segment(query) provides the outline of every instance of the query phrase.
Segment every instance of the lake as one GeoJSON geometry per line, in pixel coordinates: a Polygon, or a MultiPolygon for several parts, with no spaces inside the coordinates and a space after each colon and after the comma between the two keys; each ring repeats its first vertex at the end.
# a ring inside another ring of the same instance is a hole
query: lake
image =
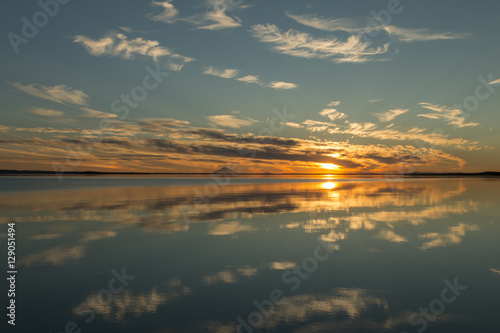
{"type": "Polygon", "coordinates": [[[62,182],[50,177],[0,177],[0,260],[6,264],[8,223],[15,223],[16,252],[15,311],[16,330],[20,332],[211,332],[218,333],[243,332],[497,332],[498,300],[500,293],[500,185],[500,180],[492,178],[397,178],[329,176],[293,178],[129,177],[65,177],[62,182]]]}

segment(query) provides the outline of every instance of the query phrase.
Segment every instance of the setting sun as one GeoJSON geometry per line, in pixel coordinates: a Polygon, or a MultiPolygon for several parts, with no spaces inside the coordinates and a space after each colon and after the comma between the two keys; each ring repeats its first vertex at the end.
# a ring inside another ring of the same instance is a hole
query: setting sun
{"type": "Polygon", "coordinates": [[[338,169],[339,167],[338,165],[330,163],[322,163],[320,164],[322,168],[330,170],[338,169]]]}

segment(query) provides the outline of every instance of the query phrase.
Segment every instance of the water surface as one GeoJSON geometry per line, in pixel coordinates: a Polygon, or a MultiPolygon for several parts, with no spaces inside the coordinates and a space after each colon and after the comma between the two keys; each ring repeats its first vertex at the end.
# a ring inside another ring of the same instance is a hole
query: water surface
{"type": "MultiPolygon", "coordinates": [[[[66,325],[75,325],[84,332],[240,332],[419,332],[497,332],[498,296],[500,292],[500,231],[498,203],[500,198],[499,182],[494,179],[404,179],[388,182],[383,179],[268,179],[264,181],[253,179],[215,183],[209,178],[187,179],[131,179],[124,181],[95,177],[65,178],[66,185],[47,185],[47,179],[11,177],[0,181],[0,232],[6,233],[7,223],[15,221],[17,232],[17,330],[21,332],[64,332],[66,325]],[[269,302],[273,292],[282,292],[275,304],[269,302]],[[452,292],[449,283],[467,286],[452,292]],[[121,282],[115,276],[124,273],[130,277],[121,282]]],[[[2,242],[1,261],[6,262],[6,245],[2,242]]]]}

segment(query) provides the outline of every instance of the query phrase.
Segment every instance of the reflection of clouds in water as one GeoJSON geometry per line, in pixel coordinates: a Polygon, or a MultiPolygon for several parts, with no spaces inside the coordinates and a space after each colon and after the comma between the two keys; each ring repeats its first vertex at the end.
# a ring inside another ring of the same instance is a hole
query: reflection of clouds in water
{"type": "Polygon", "coordinates": [[[241,266],[238,270],[238,274],[239,273],[247,278],[252,278],[257,275],[259,269],[254,267],[246,266],[242,267],[241,266]]]}
{"type": "Polygon", "coordinates": [[[282,261],[280,262],[273,262],[267,263],[252,267],[253,266],[246,266],[238,267],[234,269],[226,269],[222,271],[209,275],[203,277],[203,282],[207,285],[211,285],[223,283],[234,283],[238,282],[238,275],[242,276],[248,279],[252,278],[256,276],[260,270],[286,270],[294,268],[296,265],[296,263],[287,261],[282,261]]]}
{"type": "Polygon", "coordinates": [[[236,221],[234,222],[230,222],[218,223],[214,226],[209,229],[208,231],[208,235],[224,236],[238,234],[236,233],[256,231],[254,230],[257,230],[249,225],[241,225],[240,222],[236,221]]]}
{"type": "Polygon", "coordinates": [[[399,243],[404,242],[408,242],[408,240],[404,237],[397,234],[394,231],[390,230],[382,230],[377,234],[376,238],[382,240],[387,240],[387,241],[399,243]]]}
{"type": "MultiPolygon", "coordinates": [[[[221,187],[221,193],[207,202],[196,205],[197,213],[190,216],[190,221],[213,221],[231,218],[250,218],[256,214],[270,214],[284,212],[300,212],[345,211],[358,207],[370,207],[379,209],[385,206],[407,207],[421,205],[434,205],[465,191],[465,186],[460,181],[444,183],[439,187],[432,183],[408,181],[397,185],[394,193],[382,182],[338,183],[334,190],[324,190],[320,185],[295,183],[289,184],[260,184],[234,185],[221,187]]],[[[97,220],[122,224],[129,223],[143,223],[145,227],[157,226],[161,223],[179,222],[185,220],[179,208],[190,207],[196,197],[194,190],[187,187],[153,188],[123,188],[83,189],[76,191],[54,191],[46,193],[31,193],[0,195],[0,207],[4,213],[10,210],[22,210],[35,213],[28,216],[19,216],[15,214],[0,217],[0,223],[4,223],[13,218],[18,222],[44,222],[61,220],[66,221],[97,220]]],[[[373,218],[379,220],[388,217],[374,214],[373,218]]]]}
{"type": "Polygon", "coordinates": [[[79,242],[86,243],[92,241],[94,241],[106,238],[112,238],[116,236],[116,232],[112,231],[106,231],[102,230],[104,231],[96,231],[84,232],[82,238],[80,238],[79,242]]]}
{"type": "MultiPolygon", "coordinates": [[[[19,261],[19,265],[30,266],[34,264],[43,264],[62,265],[68,261],[82,259],[85,255],[85,246],[83,245],[69,247],[59,246],[46,250],[44,250],[39,253],[29,255],[23,258],[19,261]]],[[[106,238],[111,238],[116,236],[116,232],[112,231],[90,231],[82,233],[82,237],[79,239],[79,243],[86,243],[106,238]]],[[[40,235],[35,235],[30,238],[36,240],[57,238],[62,237],[62,234],[44,234],[40,235]]]]}
{"type": "Polygon", "coordinates": [[[445,233],[435,233],[437,232],[423,234],[419,235],[420,238],[425,239],[429,239],[431,240],[425,243],[421,246],[421,250],[426,250],[431,248],[448,246],[446,245],[458,244],[461,242],[467,231],[476,231],[480,228],[476,225],[471,225],[460,223],[456,226],[449,228],[449,232],[445,233]]]}
{"type": "MultiPolygon", "coordinates": [[[[320,183],[290,183],[233,185],[221,187],[219,195],[197,205],[197,213],[189,217],[192,222],[216,222],[207,226],[207,234],[217,236],[233,236],[258,230],[255,225],[245,224],[240,221],[260,215],[268,215],[280,213],[309,213],[311,218],[304,222],[291,222],[281,227],[302,229],[308,233],[325,232],[321,237],[324,241],[334,243],[345,239],[350,230],[374,230],[382,225],[390,227],[388,231],[382,231],[373,237],[403,244],[406,239],[392,230],[399,221],[416,225],[425,223],[428,219],[437,219],[478,209],[478,201],[468,200],[449,203],[442,202],[466,191],[462,180],[438,182],[408,181],[394,184],[394,191],[383,181],[363,182],[336,182],[334,187],[325,190],[320,183]],[[229,217],[239,221],[226,221],[229,217]]],[[[64,234],[79,229],[70,222],[89,221],[102,221],[101,230],[85,231],[78,241],[83,243],[116,236],[118,230],[134,226],[156,233],[171,233],[188,231],[191,225],[185,222],[180,209],[193,202],[196,187],[109,188],[55,191],[0,195],[1,223],[13,220],[17,222],[36,222],[47,223],[43,233],[27,236],[32,240],[64,239],[64,234]],[[65,230],[55,223],[63,220],[70,228],[65,230]]],[[[71,247],[62,244],[54,248],[26,257],[24,263],[30,265],[37,262],[58,265],[68,261],[82,258],[85,254],[83,245],[71,247]]],[[[420,237],[432,239],[423,247],[428,248],[460,242],[461,237],[460,230],[452,230],[449,235],[437,236],[431,233],[420,237]]],[[[337,243],[331,246],[337,248],[337,243]]]]}
{"type": "Polygon", "coordinates": [[[212,275],[210,275],[203,277],[204,284],[211,285],[222,283],[226,283],[227,284],[231,283],[235,283],[237,282],[237,278],[235,274],[227,270],[225,270],[212,275]]]}
{"type": "Polygon", "coordinates": [[[151,291],[138,294],[134,294],[128,290],[126,290],[119,294],[113,295],[109,303],[102,302],[101,298],[97,296],[97,292],[91,294],[84,299],[83,306],[72,308],[75,315],[94,312],[102,316],[106,319],[116,322],[120,321],[128,314],[135,316],[140,316],[144,314],[157,312],[159,306],[183,297],[189,296],[193,293],[191,289],[183,285],[180,279],[172,279],[166,283],[167,289],[165,292],[158,291],[156,287],[152,287],[151,291]]]}
{"type": "Polygon", "coordinates": [[[495,273],[500,275],[500,270],[499,270],[492,268],[489,270],[495,273]]]}
{"type": "MultiPolygon", "coordinates": [[[[91,295],[87,297],[83,306],[77,309],[73,309],[74,314],[83,313],[89,313],[94,312],[111,321],[121,321],[125,315],[130,313],[135,316],[139,316],[145,313],[155,313],[159,305],[163,304],[168,300],[166,294],[157,292],[156,288],[153,288],[150,293],[146,293],[134,295],[127,290],[120,294],[113,295],[111,302],[105,304],[97,295],[91,295]]],[[[173,295],[168,296],[172,298],[181,296],[173,295]]]]}
{"type": "Polygon", "coordinates": [[[294,268],[296,265],[296,263],[290,262],[273,262],[269,264],[269,268],[273,270],[286,270],[294,268]]]}
{"type": "Polygon", "coordinates": [[[68,261],[75,260],[83,258],[85,254],[84,251],[85,247],[80,245],[79,246],[67,247],[57,247],[50,249],[39,252],[41,253],[33,254],[29,255],[21,259],[18,263],[19,266],[30,266],[34,264],[44,264],[61,265],[68,261]]]}

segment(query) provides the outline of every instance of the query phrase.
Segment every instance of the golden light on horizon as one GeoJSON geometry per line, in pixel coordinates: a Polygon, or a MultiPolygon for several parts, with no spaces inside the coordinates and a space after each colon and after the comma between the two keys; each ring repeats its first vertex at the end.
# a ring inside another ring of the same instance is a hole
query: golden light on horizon
{"type": "Polygon", "coordinates": [[[325,169],[331,170],[335,170],[339,168],[339,166],[335,164],[331,163],[320,163],[321,167],[325,169]]]}

